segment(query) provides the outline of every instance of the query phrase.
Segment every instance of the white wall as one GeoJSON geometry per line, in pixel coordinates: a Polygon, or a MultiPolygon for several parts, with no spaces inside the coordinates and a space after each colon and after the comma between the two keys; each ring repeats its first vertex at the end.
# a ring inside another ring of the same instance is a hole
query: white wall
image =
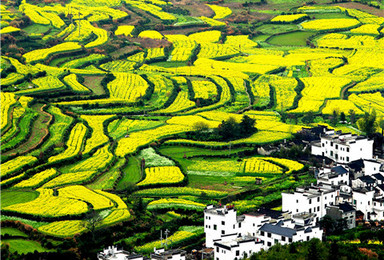
{"type": "Polygon", "coordinates": [[[364,193],[353,191],[352,197],[353,205],[354,206],[356,207],[356,210],[359,210],[363,212],[364,214],[364,218],[367,219],[367,214],[368,212],[372,212],[372,206],[373,208],[372,201],[374,195],[374,191],[373,190],[365,193],[364,193]]]}
{"type": "Polygon", "coordinates": [[[238,243],[238,246],[233,247],[232,246],[230,250],[217,246],[215,246],[214,251],[214,260],[223,260],[242,259],[244,255],[244,253],[246,253],[248,257],[253,253],[258,252],[261,250],[262,244],[258,242],[252,241],[248,241],[250,242],[244,242],[238,243]]]}
{"type": "Polygon", "coordinates": [[[309,197],[304,194],[299,192],[295,192],[292,194],[286,193],[282,193],[282,211],[290,211],[294,214],[304,212],[315,213],[315,222],[319,221],[326,213],[326,205],[334,205],[336,200],[337,192],[338,191],[334,191],[329,193],[323,194],[316,197],[309,197]]]}
{"type": "Polygon", "coordinates": [[[228,210],[226,210],[224,215],[212,214],[208,212],[210,211],[204,213],[204,230],[206,234],[206,247],[213,247],[213,240],[221,238],[221,235],[226,234],[237,233],[239,228],[236,219],[236,212],[233,208],[228,210]]]}

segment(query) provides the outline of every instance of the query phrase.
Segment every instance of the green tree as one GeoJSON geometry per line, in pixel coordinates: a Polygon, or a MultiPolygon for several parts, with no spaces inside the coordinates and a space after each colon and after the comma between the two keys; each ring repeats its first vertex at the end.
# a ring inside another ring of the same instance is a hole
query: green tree
{"type": "Polygon", "coordinates": [[[349,110],[349,115],[351,124],[354,124],[355,122],[356,114],[355,116],[355,111],[352,109],[349,110]]]}
{"type": "Polygon", "coordinates": [[[243,134],[248,135],[252,134],[258,130],[255,128],[256,120],[249,117],[250,116],[244,115],[239,126],[240,128],[240,132],[243,134]]]}
{"type": "Polygon", "coordinates": [[[232,117],[231,117],[227,120],[223,120],[222,122],[217,129],[217,133],[223,138],[221,139],[227,140],[233,138],[236,131],[238,130],[236,120],[232,117]]]}
{"type": "Polygon", "coordinates": [[[315,238],[315,239],[310,240],[306,257],[305,259],[312,260],[317,260],[326,259],[327,257],[327,251],[324,245],[325,244],[322,244],[320,240],[315,238]]]}
{"type": "Polygon", "coordinates": [[[367,111],[362,119],[361,117],[357,122],[357,125],[360,131],[364,132],[367,136],[372,136],[375,132],[377,128],[376,116],[376,112],[374,109],[371,113],[367,113],[367,111]]]}
{"type": "Polygon", "coordinates": [[[102,225],[101,224],[103,219],[101,215],[97,212],[96,211],[92,211],[88,213],[87,213],[84,219],[83,226],[91,233],[93,241],[95,241],[95,232],[98,227],[102,225]]]}
{"type": "Polygon", "coordinates": [[[379,123],[379,125],[382,131],[382,135],[384,135],[384,119],[381,119],[379,123]]]}
{"type": "Polygon", "coordinates": [[[340,121],[344,122],[345,120],[346,122],[346,116],[344,112],[341,112],[340,115],[340,121]]]}
{"type": "Polygon", "coordinates": [[[335,125],[334,126],[338,123],[338,112],[335,110],[334,109],[331,120],[331,125],[335,125]]]}

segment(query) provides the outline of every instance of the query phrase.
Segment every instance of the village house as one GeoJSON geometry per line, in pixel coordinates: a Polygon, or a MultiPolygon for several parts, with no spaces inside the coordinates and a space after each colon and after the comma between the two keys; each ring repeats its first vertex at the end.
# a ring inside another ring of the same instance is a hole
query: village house
{"type": "Polygon", "coordinates": [[[368,139],[367,137],[355,135],[348,133],[335,132],[334,130],[324,129],[324,133],[320,135],[320,141],[316,141],[312,142],[311,146],[312,154],[315,155],[326,157],[336,162],[345,164],[359,159],[373,159],[373,140],[368,139]]]}
{"type": "Polygon", "coordinates": [[[118,248],[114,246],[109,246],[109,247],[105,249],[97,254],[97,259],[100,260],[144,260],[148,258],[145,258],[141,255],[134,253],[129,253],[128,251],[116,249],[118,248]]]}
{"type": "Polygon", "coordinates": [[[355,227],[356,225],[356,211],[354,207],[349,204],[344,202],[338,205],[328,206],[326,210],[326,214],[335,220],[345,219],[346,227],[345,229],[351,229],[355,227]]]}
{"type": "Polygon", "coordinates": [[[241,259],[245,256],[249,256],[254,253],[260,251],[262,247],[262,242],[258,238],[246,236],[239,236],[235,232],[234,234],[224,235],[220,239],[215,241],[214,245],[215,249],[214,252],[214,259],[217,260],[235,259],[236,260],[241,259]]]}
{"type": "Polygon", "coordinates": [[[157,249],[153,250],[156,252],[152,253],[151,252],[150,259],[153,260],[165,260],[163,259],[172,260],[185,260],[186,258],[186,252],[185,250],[177,249],[166,250],[164,249],[160,249],[156,250],[157,249]]]}
{"type": "Polygon", "coordinates": [[[314,218],[317,223],[326,213],[326,207],[329,205],[334,205],[339,194],[339,190],[337,190],[331,186],[323,184],[314,185],[307,187],[298,187],[294,192],[290,193],[282,193],[282,211],[288,211],[294,214],[305,212],[311,213],[315,214],[314,218]]]}
{"type": "Polygon", "coordinates": [[[350,181],[349,170],[349,169],[343,166],[339,165],[340,166],[330,167],[324,167],[320,169],[319,170],[317,176],[317,184],[324,183],[322,184],[335,185],[348,185],[350,181]]]}
{"type": "Polygon", "coordinates": [[[277,243],[284,244],[299,241],[306,241],[315,238],[321,239],[322,232],[317,225],[316,227],[314,221],[315,214],[306,213],[304,214],[298,214],[291,216],[287,212],[275,211],[261,208],[256,211],[237,216],[236,211],[234,207],[208,205],[204,211],[204,226],[206,237],[206,246],[214,248],[215,255],[214,259],[240,259],[245,254],[249,255],[262,249],[266,250],[271,246],[277,243]]]}

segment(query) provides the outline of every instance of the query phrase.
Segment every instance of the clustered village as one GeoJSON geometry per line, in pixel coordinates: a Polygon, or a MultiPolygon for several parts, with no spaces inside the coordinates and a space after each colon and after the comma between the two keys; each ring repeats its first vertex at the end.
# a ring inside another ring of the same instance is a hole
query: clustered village
{"type": "MultiPolygon", "coordinates": [[[[319,224],[322,219],[327,216],[340,223],[344,229],[353,229],[356,225],[356,221],[373,220],[384,220],[384,160],[374,156],[373,149],[374,141],[366,137],[347,133],[335,132],[324,127],[319,139],[310,143],[312,155],[330,159],[333,163],[314,170],[317,182],[308,187],[300,187],[291,193],[282,193],[282,210],[280,211],[263,208],[237,216],[236,208],[231,205],[207,205],[204,212],[205,249],[200,251],[202,259],[209,257],[216,260],[235,259],[240,259],[262,250],[267,250],[272,246],[278,243],[282,245],[294,242],[308,241],[314,238],[322,239],[325,235],[319,224]]],[[[117,259],[148,259],[140,255],[124,251],[112,246],[104,250],[98,254],[98,260],[117,259]]],[[[150,259],[164,259],[181,260],[188,259],[186,251],[179,249],[164,250],[154,248],[154,252],[150,255],[150,259]]],[[[168,242],[164,239],[164,246],[168,242]]]]}

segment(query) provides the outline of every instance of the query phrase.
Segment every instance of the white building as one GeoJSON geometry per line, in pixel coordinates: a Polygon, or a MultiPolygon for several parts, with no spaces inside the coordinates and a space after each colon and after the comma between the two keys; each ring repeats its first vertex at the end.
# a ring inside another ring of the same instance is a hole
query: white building
{"type": "Polygon", "coordinates": [[[366,159],[368,160],[364,160],[364,169],[365,175],[370,175],[368,176],[378,173],[384,173],[384,160],[380,159],[374,159],[376,160],[370,159],[366,159]]]}
{"type": "Polygon", "coordinates": [[[248,257],[251,253],[258,252],[262,248],[266,250],[275,243],[285,244],[294,241],[305,241],[308,239],[317,238],[321,239],[322,235],[322,230],[315,226],[313,220],[316,214],[297,214],[291,217],[286,212],[282,212],[265,209],[260,209],[256,212],[248,213],[240,216],[236,216],[236,210],[232,207],[217,207],[210,205],[204,211],[204,226],[206,234],[206,247],[213,245],[215,254],[214,259],[241,259],[245,253],[248,257]],[[269,236],[266,232],[259,232],[263,229],[267,229],[271,224],[273,229],[278,231],[276,234],[272,232],[269,236]],[[289,236],[282,236],[278,234],[283,231],[288,232],[289,236]],[[273,237],[273,242],[270,238],[273,237]]]}
{"type": "Polygon", "coordinates": [[[171,250],[157,249],[159,250],[154,249],[155,252],[150,255],[150,259],[153,260],[165,260],[163,259],[172,260],[185,260],[186,258],[186,251],[178,249],[171,250]]]}
{"type": "Polygon", "coordinates": [[[245,256],[249,256],[252,254],[260,251],[262,247],[262,242],[258,238],[245,236],[239,236],[235,233],[236,234],[225,235],[214,243],[214,260],[222,260],[233,259],[237,260],[241,259],[245,256]]]}
{"type": "Polygon", "coordinates": [[[345,167],[341,166],[338,166],[334,167],[326,167],[319,169],[319,171],[317,177],[317,184],[324,183],[322,184],[335,185],[348,185],[349,183],[349,170],[345,167]]]}
{"type": "Polygon", "coordinates": [[[329,205],[334,205],[339,194],[339,191],[335,189],[328,185],[320,184],[316,186],[304,187],[298,187],[295,192],[291,193],[282,193],[282,211],[289,211],[294,214],[305,212],[312,213],[315,215],[315,221],[318,222],[326,213],[326,207],[329,205]]]}
{"type": "MultiPolygon", "coordinates": [[[[270,247],[278,243],[282,245],[288,244],[293,242],[308,241],[314,238],[322,239],[323,232],[319,226],[314,226],[310,223],[302,225],[298,225],[298,222],[291,220],[281,220],[276,223],[267,223],[262,226],[259,230],[259,236],[263,244],[263,249],[267,250],[270,247]]],[[[312,214],[307,214],[299,214],[302,216],[309,216],[312,214]]]]}
{"type": "Polygon", "coordinates": [[[109,247],[105,249],[101,252],[97,254],[97,256],[98,260],[142,260],[144,259],[142,255],[139,255],[134,253],[130,254],[129,252],[122,250],[118,250],[117,247],[113,246],[109,246],[109,247]]]}
{"type": "Polygon", "coordinates": [[[314,155],[324,156],[329,158],[336,162],[341,163],[348,163],[355,160],[364,159],[373,159],[373,141],[363,136],[353,135],[349,133],[343,134],[339,132],[335,132],[334,130],[324,129],[324,133],[320,137],[321,141],[312,143],[311,148],[313,156],[314,155]]]}
{"type": "Polygon", "coordinates": [[[384,208],[382,203],[383,201],[383,196],[377,193],[376,189],[372,188],[369,189],[365,188],[358,188],[353,190],[352,195],[353,205],[356,209],[364,213],[364,218],[374,220],[384,220],[383,211],[384,208]]]}
{"type": "Polygon", "coordinates": [[[223,235],[237,233],[241,227],[241,223],[238,219],[235,208],[223,207],[215,207],[212,205],[208,205],[204,211],[204,231],[206,235],[206,247],[214,247],[214,239],[219,239],[223,235]]]}

